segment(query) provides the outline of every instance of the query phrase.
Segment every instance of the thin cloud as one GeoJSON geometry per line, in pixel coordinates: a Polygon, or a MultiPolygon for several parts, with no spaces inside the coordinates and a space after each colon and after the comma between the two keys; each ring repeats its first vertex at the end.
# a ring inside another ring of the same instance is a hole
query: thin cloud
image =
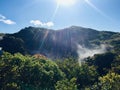
{"type": "Polygon", "coordinates": [[[50,27],[54,26],[54,23],[50,21],[51,22],[45,22],[47,23],[42,22],[39,20],[31,20],[30,23],[36,26],[45,26],[50,27]]]}
{"type": "Polygon", "coordinates": [[[6,17],[0,14],[0,19],[6,19],[6,17]]]}
{"type": "Polygon", "coordinates": [[[17,23],[11,20],[6,18],[5,16],[1,15],[0,16],[0,22],[10,25],[15,24],[17,23]]]}
{"type": "Polygon", "coordinates": [[[49,27],[54,26],[54,23],[52,22],[47,22],[46,25],[47,26],[49,27]]]}

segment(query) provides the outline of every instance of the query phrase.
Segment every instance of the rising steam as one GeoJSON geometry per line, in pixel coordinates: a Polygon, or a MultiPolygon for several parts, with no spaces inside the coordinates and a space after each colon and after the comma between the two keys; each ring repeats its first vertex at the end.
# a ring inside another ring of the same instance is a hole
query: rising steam
{"type": "Polygon", "coordinates": [[[94,56],[96,54],[101,54],[106,52],[107,45],[103,44],[99,45],[101,46],[97,46],[93,48],[86,48],[85,46],[77,45],[78,47],[78,51],[77,52],[79,57],[78,60],[80,67],[81,65],[81,64],[84,60],[85,58],[94,56]]]}

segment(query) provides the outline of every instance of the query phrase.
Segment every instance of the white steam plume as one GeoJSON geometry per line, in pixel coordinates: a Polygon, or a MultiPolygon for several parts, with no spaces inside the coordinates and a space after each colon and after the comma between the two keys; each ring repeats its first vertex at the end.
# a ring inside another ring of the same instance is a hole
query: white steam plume
{"type": "Polygon", "coordinates": [[[85,58],[94,56],[96,54],[101,54],[106,52],[107,45],[103,44],[99,45],[101,46],[97,46],[94,48],[87,48],[78,44],[77,46],[78,48],[77,52],[79,57],[78,60],[80,67],[81,65],[81,64],[84,60],[85,58]]]}

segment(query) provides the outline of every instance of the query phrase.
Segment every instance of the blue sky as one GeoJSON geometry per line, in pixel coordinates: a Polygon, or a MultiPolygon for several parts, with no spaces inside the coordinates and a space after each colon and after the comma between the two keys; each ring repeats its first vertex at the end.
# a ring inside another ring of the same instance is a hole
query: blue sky
{"type": "MultiPolygon", "coordinates": [[[[60,29],[74,25],[77,26],[79,26],[101,30],[115,31],[120,32],[120,0],[75,0],[77,1],[73,4],[69,5],[64,5],[63,6],[64,2],[62,2],[63,4],[58,4],[57,0],[0,0],[0,32],[5,33],[11,33],[16,32],[23,28],[30,26],[43,27],[47,28],[56,29],[54,30],[60,29]]],[[[69,4],[71,2],[68,0],[67,0],[69,4]]],[[[64,1],[66,0],[62,0],[64,1]]]]}

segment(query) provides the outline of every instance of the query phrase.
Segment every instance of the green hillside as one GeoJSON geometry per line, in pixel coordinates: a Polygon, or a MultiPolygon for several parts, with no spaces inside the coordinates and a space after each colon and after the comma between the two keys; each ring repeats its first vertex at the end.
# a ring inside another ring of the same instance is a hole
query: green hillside
{"type": "Polygon", "coordinates": [[[73,26],[71,27],[60,30],[54,31],[56,30],[51,30],[43,28],[38,28],[30,27],[23,29],[16,33],[12,34],[5,34],[3,38],[0,41],[0,45],[3,49],[3,53],[0,57],[0,90],[120,90],[120,33],[115,32],[103,31],[99,31],[87,28],[73,26]],[[78,60],[79,56],[77,50],[79,50],[77,46],[77,45],[81,45],[80,54],[84,56],[89,56],[84,58],[83,59],[82,65],[80,65],[78,60]],[[98,54],[98,50],[102,49],[100,44],[104,45],[103,44],[107,46],[106,48],[105,46],[106,51],[98,54]],[[95,54],[93,56],[85,54],[92,54],[94,53],[95,54]]]}
{"type": "Polygon", "coordinates": [[[0,41],[0,47],[3,47],[3,50],[14,54],[15,53],[19,52],[25,55],[26,54],[34,54],[39,53],[44,55],[50,58],[56,59],[59,58],[67,58],[71,56],[72,57],[77,57],[77,52],[76,52],[78,48],[77,47],[78,44],[82,45],[88,48],[93,48],[94,46],[95,45],[106,44],[114,46],[115,50],[116,50],[119,52],[118,46],[119,48],[120,33],[111,32],[107,31],[99,31],[87,28],[80,27],[74,26],[60,30],[51,30],[43,28],[28,27],[19,31],[19,32],[12,34],[6,34],[3,39],[3,40],[0,41]]]}

